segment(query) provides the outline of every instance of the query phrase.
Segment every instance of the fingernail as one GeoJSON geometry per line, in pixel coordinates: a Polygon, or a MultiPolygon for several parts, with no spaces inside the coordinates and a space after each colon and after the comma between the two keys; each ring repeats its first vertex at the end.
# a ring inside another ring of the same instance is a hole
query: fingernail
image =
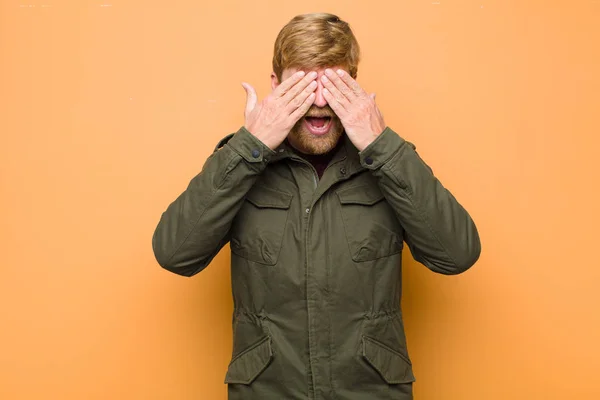
{"type": "Polygon", "coordinates": [[[339,76],[343,76],[343,70],[339,69],[338,68],[337,73],[339,76]]]}
{"type": "Polygon", "coordinates": [[[298,71],[297,74],[300,78],[301,77],[305,75],[305,72],[303,71],[298,71]]]}
{"type": "Polygon", "coordinates": [[[328,69],[325,70],[325,73],[330,76],[331,76],[333,72],[332,70],[328,68],[328,69]]]}
{"type": "Polygon", "coordinates": [[[315,78],[317,77],[317,72],[313,71],[310,73],[310,77],[314,79],[315,78]]]}
{"type": "Polygon", "coordinates": [[[326,77],[328,76],[323,75],[322,77],[322,81],[324,82],[328,82],[330,80],[326,77]]]}

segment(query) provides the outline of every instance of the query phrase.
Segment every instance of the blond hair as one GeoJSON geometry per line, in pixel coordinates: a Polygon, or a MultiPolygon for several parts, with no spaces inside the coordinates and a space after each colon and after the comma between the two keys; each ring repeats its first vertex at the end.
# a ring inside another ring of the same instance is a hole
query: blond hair
{"type": "Polygon", "coordinates": [[[309,69],[336,66],[346,67],[352,78],[356,78],[360,54],[360,49],[357,41],[348,23],[342,20],[338,16],[327,13],[313,13],[299,15],[290,20],[280,31],[274,44],[273,70],[280,83],[283,70],[288,68],[309,69]]]}

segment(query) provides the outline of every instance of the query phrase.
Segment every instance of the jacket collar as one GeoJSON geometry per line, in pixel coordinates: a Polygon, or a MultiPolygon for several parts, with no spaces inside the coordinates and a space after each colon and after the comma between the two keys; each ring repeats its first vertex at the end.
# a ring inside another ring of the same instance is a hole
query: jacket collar
{"type": "MultiPolygon", "coordinates": [[[[365,169],[360,163],[360,159],[358,151],[351,141],[348,136],[344,133],[340,139],[343,143],[338,148],[330,163],[328,168],[336,167],[342,176],[341,177],[343,180],[344,176],[349,177],[365,169]]],[[[301,158],[286,140],[279,147],[274,150],[275,154],[271,158],[271,162],[282,160],[288,158],[301,158]]]]}
{"type": "Polygon", "coordinates": [[[344,146],[342,146],[344,153],[342,160],[347,171],[347,175],[350,176],[365,169],[360,162],[360,158],[358,149],[354,145],[346,134],[344,134],[341,140],[344,140],[344,146]]]}

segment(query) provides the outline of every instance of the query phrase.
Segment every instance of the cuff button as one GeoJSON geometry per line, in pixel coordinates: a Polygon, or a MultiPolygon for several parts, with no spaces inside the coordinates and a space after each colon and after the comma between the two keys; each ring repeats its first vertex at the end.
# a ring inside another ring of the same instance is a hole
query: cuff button
{"type": "Polygon", "coordinates": [[[260,154],[259,150],[255,149],[251,151],[253,152],[251,153],[253,158],[259,158],[260,154]]]}
{"type": "Polygon", "coordinates": [[[366,157],[365,159],[365,163],[368,165],[372,165],[373,163],[373,159],[370,157],[366,157]]]}

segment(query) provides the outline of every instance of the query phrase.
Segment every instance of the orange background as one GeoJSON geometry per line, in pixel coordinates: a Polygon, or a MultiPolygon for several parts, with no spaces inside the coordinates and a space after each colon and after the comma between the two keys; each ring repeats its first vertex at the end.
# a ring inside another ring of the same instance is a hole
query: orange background
{"type": "Polygon", "coordinates": [[[253,83],[261,98],[268,93],[273,41],[280,28],[297,13],[331,11],[350,22],[364,51],[358,79],[365,89],[375,93],[388,125],[417,145],[418,151],[476,220],[484,248],[479,264],[463,275],[448,277],[435,274],[406,256],[403,308],[416,377],[415,393],[418,400],[600,399],[600,262],[598,257],[600,92],[600,1],[362,1],[221,1],[0,1],[0,164],[1,170],[0,399],[226,399],[224,377],[231,350],[231,302],[227,247],[203,273],[188,280],[161,269],[152,257],[151,236],[161,214],[199,170],[219,139],[242,126],[245,97],[241,81],[253,83]]]}

